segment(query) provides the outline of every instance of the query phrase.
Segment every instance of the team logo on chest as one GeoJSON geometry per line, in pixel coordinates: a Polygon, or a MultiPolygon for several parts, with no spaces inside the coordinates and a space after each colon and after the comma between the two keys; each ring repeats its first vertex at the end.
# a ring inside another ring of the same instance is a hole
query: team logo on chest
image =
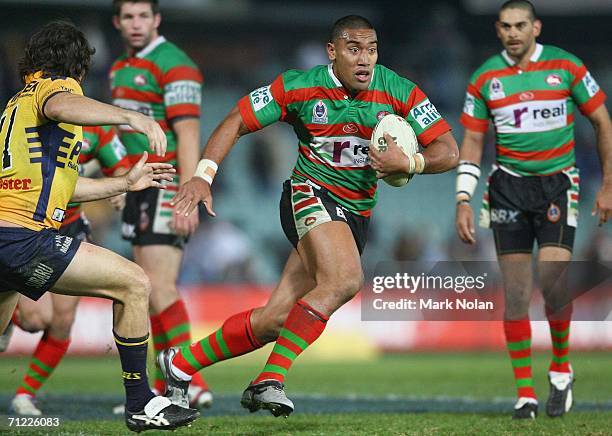
{"type": "Polygon", "coordinates": [[[391,113],[387,111],[379,111],[376,116],[377,120],[379,121],[385,116],[391,113]]]}
{"type": "Polygon", "coordinates": [[[321,99],[313,107],[312,119],[312,123],[321,124],[328,124],[328,113],[327,108],[325,104],[321,99]]]}
{"type": "Polygon", "coordinates": [[[554,87],[559,86],[562,82],[562,77],[557,74],[550,74],[545,79],[547,84],[554,87]]]}
{"type": "Polygon", "coordinates": [[[358,127],[353,123],[348,123],[343,126],[343,132],[349,134],[357,133],[358,131],[358,127]]]}
{"type": "Polygon", "coordinates": [[[501,99],[506,97],[503,87],[502,83],[496,78],[493,78],[489,86],[489,91],[490,97],[489,95],[490,100],[496,100],[501,99]]]}
{"type": "Polygon", "coordinates": [[[133,81],[136,86],[144,86],[147,84],[147,80],[144,74],[139,74],[134,77],[133,81]]]}

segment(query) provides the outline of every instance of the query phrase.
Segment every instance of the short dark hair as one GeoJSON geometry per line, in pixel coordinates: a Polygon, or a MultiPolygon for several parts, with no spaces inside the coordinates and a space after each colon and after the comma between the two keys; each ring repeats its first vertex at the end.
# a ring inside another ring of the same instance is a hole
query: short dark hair
{"type": "Polygon", "coordinates": [[[500,13],[504,10],[509,9],[522,9],[528,11],[530,20],[533,22],[537,19],[537,16],[534,5],[530,1],[526,0],[508,0],[501,6],[499,11],[500,13]]]}
{"type": "Polygon", "coordinates": [[[122,5],[126,3],[146,3],[150,4],[153,14],[159,13],[159,7],[158,0],[113,0],[113,11],[116,16],[120,15],[122,5]]]}
{"type": "Polygon", "coordinates": [[[330,33],[330,37],[329,41],[334,42],[342,36],[342,32],[348,29],[374,29],[374,27],[369,20],[364,17],[357,15],[348,15],[337,20],[334,24],[332,28],[330,33]]]}
{"type": "Polygon", "coordinates": [[[91,58],[95,51],[90,45],[83,32],[78,29],[74,24],[68,21],[59,20],[50,22],[45,25],[31,37],[25,48],[25,54],[19,62],[19,72],[23,81],[30,74],[40,71],[47,75],[55,76],[70,77],[76,80],[80,80],[86,76],[91,63],[91,58]]]}

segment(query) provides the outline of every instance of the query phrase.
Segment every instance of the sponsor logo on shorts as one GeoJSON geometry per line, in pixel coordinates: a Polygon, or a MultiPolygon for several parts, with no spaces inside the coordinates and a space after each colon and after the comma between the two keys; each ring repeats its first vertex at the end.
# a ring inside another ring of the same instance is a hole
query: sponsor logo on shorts
{"type": "Polygon", "coordinates": [[[346,217],[344,213],[344,212],[340,206],[337,206],[336,209],[336,215],[340,218],[341,218],[346,221],[346,217]]]}
{"type": "Polygon", "coordinates": [[[312,123],[319,124],[328,124],[328,112],[327,108],[325,104],[321,99],[313,106],[312,117],[312,123]]]}
{"type": "Polygon", "coordinates": [[[305,218],[304,224],[307,226],[310,226],[316,222],[316,217],[312,216],[305,218]]]}
{"type": "Polygon", "coordinates": [[[553,203],[551,203],[547,211],[547,217],[550,222],[554,223],[558,222],[561,217],[561,212],[560,207],[553,203]]]}
{"type": "Polygon", "coordinates": [[[517,218],[520,212],[516,210],[500,209],[491,209],[490,214],[490,218],[491,222],[499,224],[509,224],[517,222],[517,218]]]}
{"type": "Polygon", "coordinates": [[[2,178],[0,181],[0,190],[29,190],[32,180],[29,178],[16,179],[12,178],[2,178]]]}
{"type": "Polygon", "coordinates": [[[528,91],[524,92],[523,92],[519,95],[519,99],[522,101],[529,101],[534,99],[534,95],[532,92],[528,91]]]}
{"type": "Polygon", "coordinates": [[[350,134],[358,132],[358,128],[355,124],[351,123],[350,123],[343,126],[343,131],[348,134],[350,134]]]}
{"type": "Polygon", "coordinates": [[[55,245],[58,250],[65,254],[66,254],[73,240],[73,238],[68,236],[59,235],[55,235],[55,245]]]}
{"type": "Polygon", "coordinates": [[[34,270],[25,285],[29,287],[43,287],[48,281],[51,277],[54,271],[54,269],[42,263],[39,263],[34,270]]]}
{"type": "Polygon", "coordinates": [[[377,120],[379,121],[385,116],[391,113],[387,111],[379,111],[376,116],[377,120]]]}
{"type": "Polygon", "coordinates": [[[412,109],[411,109],[410,113],[413,118],[419,125],[423,129],[425,129],[441,118],[441,116],[434,105],[427,98],[425,100],[412,109]]]}
{"type": "Polygon", "coordinates": [[[557,74],[551,74],[547,76],[545,80],[548,85],[551,86],[555,87],[561,85],[562,81],[562,77],[557,74]]]}
{"type": "Polygon", "coordinates": [[[507,97],[503,88],[503,84],[497,78],[493,78],[489,86],[489,96],[490,100],[497,100],[507,97]]]}

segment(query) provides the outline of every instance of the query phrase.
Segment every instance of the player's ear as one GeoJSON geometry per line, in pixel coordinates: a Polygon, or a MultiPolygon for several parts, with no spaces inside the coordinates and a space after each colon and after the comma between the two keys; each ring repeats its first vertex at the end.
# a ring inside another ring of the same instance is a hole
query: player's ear
{"type": "Polygon", "coordinates": [[[119,16],[117,15],[113,15],[112,18],[112,22],[114,27],[118,30],[120,30],[120,23],[119,16]]]}
{"type": "Polygon", "coordinates": [[[495,23],[495,29],[497,37],[501,39],[500,29],[501,27],[501,23],[498,19],[495,23]]]}
{"type": "Polygon", "coordinates": [[[336,58],[335,46],[334,45],[332,42],[328,42],[327,44],[326,51],[327,49],[328,58],[331,60],[329,61],[334,61],[336,58]]]}
{"type": "Polygon", "coordinates": [[[533,23],[533,29],[534,35],[536,38],[540,35],[542,27],[542,23],[539,19],[535,19],[533,23]]]}
{"type": "Polygon", "coordinates": [[[154,17],[154,22],[156,30],[160,25],[161,23],[161,15],[160,13],[156,13],[154,17]]]}

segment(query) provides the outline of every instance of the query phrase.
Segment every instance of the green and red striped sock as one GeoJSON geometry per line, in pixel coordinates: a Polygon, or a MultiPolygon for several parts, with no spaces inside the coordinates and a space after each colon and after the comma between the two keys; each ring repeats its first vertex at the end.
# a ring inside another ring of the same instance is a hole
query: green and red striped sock
{"type": "Polygon", "coordinates": [[[554,314],[547,308],[547,313],[552,343],[552,350],[553,354],[549,368],[549,371],[562,372],[571,372],[571,368],[569,360],[569,339],[572,307],[569,305],[559,312],[554,314]]]}
{"type": "Polygon", "coordinates": [[[514,373],[515,381],[518,393],[518,397],[527,397],[537,399],[533,386],[531,359],[531,327],[529,318],[518,320],[504,320],[504,328],[507,345],[514,373]]]}
{"type": "Polygon", "coordinates": [[[304,300],[299,300],[293,307],[288,316],[265,366],[260,374],[252,383],[258,383],[264,380],[276,380],[283,383],[287,372],[295,359],[322,334],[328,320],[328,317],[320,313],[307,304],[304,300]]]}
{"type": "Polygon", "coordinates": [[[70,343],[70,338],[63,340],[58,340],[52,337],[46,331],[38,344],[32,356],[27,373],[25,374],[21,384],[16,390],[16,394],[27,394],[34,397],[39,389],[46,381],[57,366],[65,354],[70,343]]]}
{"type": "Polygon", "coordinates": [[[183,346],[174,358],[172,363],[174,367],[186,374],[192,376],[200,370],[217,362],[239,356],[245,354],[261,347],[262,346],[256,339],[252,331],[250,317],[253,309],[232,316],[225,321],[222,327],[200,341],[195,343],[190,346],[183,346]]]}
{"type": "MultiPolygon", "coordinates": [[[[191,335],[189,317],[183,300],[179,299],[159,314],[160,320],[166,339],[166,348],[189,346],[191,343],[191,335]]],[[[194,374],[190,384],[197,386],[207,391],[209,387],[200,374],[194,374]]]]}
{"type": "MultiPolygon", "coordinates": [[[[166,338],[160,318],[160,315],[150,315],[151,333],[154,351],[155,359],[157,359],[158,354],[163,350],[167,348],[166,338]]],[[[155,364],[154,368],[153,387],[158,393],[163,394],[165,391],[165,382],[163,376],[159,367],[155,364]]]]}

